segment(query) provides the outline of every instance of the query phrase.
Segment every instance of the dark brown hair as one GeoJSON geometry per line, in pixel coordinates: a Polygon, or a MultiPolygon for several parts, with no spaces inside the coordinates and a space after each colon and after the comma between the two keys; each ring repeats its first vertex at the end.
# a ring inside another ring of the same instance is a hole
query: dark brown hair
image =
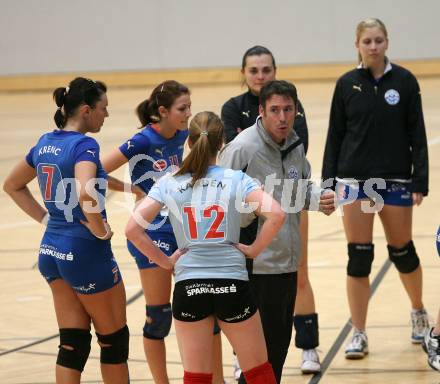
{"type": "Polygon", "coordinates": [[[96,104],[107,91],[105,84],[99,81],[95,81],[81,77],[77,77],[69,83],[69,87],[60,87],[55,89],[53,93],[53,98],[58,108],[53,117],[58,128],[63,129],[66,124],[68,119],[74,115],[78,107],[82,105],[88,105],[92,108],[94,108],[96,104]]]}
{"type": "Polygon", "coordinates": [[[276,66],[274,57],[271,51],[265,47],[263,46],[257,45],[248,49],[244,54],[242,60],[242,69],[243,71],[246,66],[246,61],[249,56],[260,56],[266,54],[270,56],[272,60],[272,64],[275,70],[276,70],[276,66]]]}
{"type": "Polygon", "coordinates": [[[262,88],[260,92],[259,101],[261,106],[265,109],[267,100],[274,95],[278,95],[287,97],[291,97],[296,107],[298,104],[298,99],[296,87],[291,83],[286,81],[280,80],[273,80],[266,83],[262,88]]]}
{"type": "Polygon", "coordinates": [[[174,80],[167,80],[155,87],[150,96],[150,97],[139,104],[136,109],[136,113],[143,127],[150,123],[159,122],[160,120],[159,107],[162,106],[168,109],[171,107],[177,98],[184,94],[190,94],[188,87],[174,80]]]}

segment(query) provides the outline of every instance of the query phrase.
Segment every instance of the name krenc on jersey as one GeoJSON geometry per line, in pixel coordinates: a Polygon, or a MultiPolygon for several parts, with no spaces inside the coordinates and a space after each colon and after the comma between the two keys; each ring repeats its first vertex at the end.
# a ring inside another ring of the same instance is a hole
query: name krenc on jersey
{"type": "Polygon", "coordinates": [[[56,156],[58,156],[62,150],[61,148],[55,146],[49,145],[47,146],[43,146],[40,148],[38,153],[39,155],[40,156],[44,154],[53,154],[56,156]]]}

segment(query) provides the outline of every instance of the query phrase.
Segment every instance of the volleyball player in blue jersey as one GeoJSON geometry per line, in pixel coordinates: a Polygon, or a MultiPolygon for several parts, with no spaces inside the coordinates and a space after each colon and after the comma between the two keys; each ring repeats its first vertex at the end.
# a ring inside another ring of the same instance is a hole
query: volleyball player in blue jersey
{"type": "Polygon", "coordinates": [[[249,287],[245,257],[255,258],[272,240],[283,223],[285,216],[280,206],[249,177],[242,172],[216,166],[216,156],[223,143],[223,125],[219,117],[211,112],[201,112],[195,116],[190,125],[189,143],[191,150],[177,173],[166,175],[152,187],[147,198],[138,206],[127,226],[126,235],[136,246],[164,269],[170,271],[174,269],[176,282],[173,298],[173,313],[179,346],[185,372],[184,383],[211,383],[212,377],[212,327],[216,318],[235,350],[248,383],[275,383],[275,377],[271,366],[268,362],[264,336],[257,307],[249,287]],[[164,206],[168,206],[171,222],[179,248],[168,258],[142,228],[149,225],[164,206]],[[238,244],[240,229],[240,208],[243,202],[257,205],[256,213],[264,217],[265,223],[254,243],[250,245],[238,244]],[[263,199],[265,204],[262,210],[263,199]]]}
{"type": "Polygon", "coordinates": [[[99,159],[99,146],[95,140],[85,134],[99,132],[108,113],[105,84],[82,78],[76,78],[67,87],[57,88],[52,95],[58,107],[54,117],[58,129],[43,135],[29,153],[11,172],[4,183],[4,189],[21,209],[34,219],[47,225],[39,251],[39,270],[48,283],[52,291],[57,320],[60,330],[60,343],[56,368],[56,381],[61,383],[78,383],[90,352],[91,341],[90,324],[93,323],[101,350],[101,370],[104,383],[128,383],[128,372],[127,363],[129,343],[129,332],[126,323],[125,291],[118,266],[113,256],[110,243],[112,232],[107,222],[104,207],[104,198],[106,186],[106,176],[99,159]],[[37,202],[27,186],[37,176],[44,203],[44,207],[37,202]]]}

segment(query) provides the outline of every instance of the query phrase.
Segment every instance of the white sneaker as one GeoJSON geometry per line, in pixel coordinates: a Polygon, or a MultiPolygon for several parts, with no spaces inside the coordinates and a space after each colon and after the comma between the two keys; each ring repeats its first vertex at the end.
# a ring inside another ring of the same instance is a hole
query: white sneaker
{"type": "Polygon", "coordinates": [[[302,363],[300,368],[302,373],[305,374],[312,374],[317,373],[321,371],[321,367],[318,354],[315,349],[310,349],[308,350],[303,350],[302,355],[302,363]]]}
{"type": "Polygon", "coordinates": [[[237,356],[234,353],[233,358],[233,375],[235,380],[238,381],[241,375],[242,371],[240,366],[239,363],[237,356]]]}
{"type": "Polygon", "coordinates": [[[425,309],[419,310],[412,310],[411,313],[412,330],[411,339],[412,343],[417,344],[422,343],[425,337],[426,333],[428,333],[430,329],[428,315],[425,309]]]}
{"type": "Polygon", "coordinates": [[[362,331],[355,329],[350,342],[348,344],[345,350],[345,359],[361,359],[365,357],[369,353],[368,346],[368,339],[366,333],[362,331]]]}
{"type": "Polygon", "coordinates": [[[426,333],[422,345],[423,348],[428,355],[428,365],[435,370],[440,371],[440,335],[434,336],[432,333],[432,329],[426,333]]]}

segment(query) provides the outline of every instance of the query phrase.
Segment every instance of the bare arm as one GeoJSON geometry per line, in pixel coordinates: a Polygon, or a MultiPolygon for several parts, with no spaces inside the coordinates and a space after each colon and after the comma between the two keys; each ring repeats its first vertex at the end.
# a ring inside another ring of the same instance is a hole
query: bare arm
{"type": "Polygon", "coordinates": [[[123,165],[128,162],[128,159],[123,155],[119,149],[120,148],[115,148],[109,153],[101,158],[101,162],[104,169],[107,173],[110,173],[121,167],[123,165]]]}
{"type": "MultiPolygon", "coordinates": [[[[119,168],[128,162],[127,158],[122,154],[118,147],[114,149],[114,150],[102,158],[101,162],[104,169],[108,174],[119,168]]],[[[142,199],[145,195],[144,191],[137,185],[128,184],[112,176],[108,176],[108,188],[115,191],[122,192],[129,191],[136,195],[136,200],[142,199]]]]}
{"type": "Polygon", "coordinates": [[[285,221],[286,216],[278,202],[272,198],[269,194],[260,189],[258,189],[249,193],[245,199],[246,203],[252,204],[256,207],[255,212],[258,216],[261,216],[266,220],[258,233],[254,242],[248,246],[240,243],[237,246],[248,258],[256,258],[272,241],[285,221]]]}
{"type": "Polygon", "coordinates": [[[103,240],[111,238],[112,234],[110,227],[102,217],[100,212],[98,209],[98,198],[95,190],[90,187],[90,182],[96,178],[97,167],[96,164],[90,161],[81,161],[75,164],[75,177],[79,184],[77,194],[78,192],[79,203],[87,220],[87,223],[82,223],[91,231],[93,235],[103,240]]]}
{"type": "Polygon", "coordinates": [[[147,196],[138,206],[133,213],[126,227],[125,233],[128,240],[129,240],[146,256],[161,267],[168,270],[172,270],[174,266],[174,258],[170,258],[163,253],[153,242],[150,237],[146,234],[144,230],[154,219],[159,213],[163,205],[157,201],[147,196]]]}
{"type": "Polygon", "coordinates": [[[32,167],[24,160],[22,160],[14,167],[4,182],[3,189],[24,212],[38,222],[42,222],[47,213],[46,209],[39,203],[37,201],[28,189],[27,184],[33,180],[36,176],[36,170],[32,167]]]}

